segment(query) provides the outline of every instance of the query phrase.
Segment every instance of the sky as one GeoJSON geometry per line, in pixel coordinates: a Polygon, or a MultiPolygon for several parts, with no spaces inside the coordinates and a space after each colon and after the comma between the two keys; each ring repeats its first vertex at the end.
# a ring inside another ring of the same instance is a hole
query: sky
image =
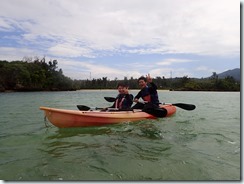
{"type": "Polygon", "coordinates": [[[0,60],[21,60],[26,57],[33,58],[43,58],[47,61],[57,59],[58,67],[62,69],[64,74],[73,79],[84,79],[108,77],[108,79],[138,78],[149,73],[153,77],[181,77],[186,76],[199,78],[211,76],[213,72],[220,73],[230,69],[240,68],[240,1],[233,0],[117,0],[12,0],[1,0],[0,15],[0,60]]]}

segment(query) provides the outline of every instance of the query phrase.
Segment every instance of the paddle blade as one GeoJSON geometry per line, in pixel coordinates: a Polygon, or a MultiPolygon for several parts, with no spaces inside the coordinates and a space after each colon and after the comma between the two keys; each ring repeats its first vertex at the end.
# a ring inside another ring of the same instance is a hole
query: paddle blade
{"type": "Polygon", "coordinates": [[[185,110],[190,110],[188,111],[193,110],[197,107],[195,105],[191,104],[177,103],[173,104],[172,105],[176,106],[185,110]]]}
{"type": "Polygon", "coordinates": [[[81,111],[86,111],[90,110],[90,107],[83,105],[77,105],[77,108],[81,111]]]}
{"type": "Polygon", "coordinates": [[[105,100],[109,102],[114,102],[116,99],[117,98],[111,97],[104,97],[105,100]]]}

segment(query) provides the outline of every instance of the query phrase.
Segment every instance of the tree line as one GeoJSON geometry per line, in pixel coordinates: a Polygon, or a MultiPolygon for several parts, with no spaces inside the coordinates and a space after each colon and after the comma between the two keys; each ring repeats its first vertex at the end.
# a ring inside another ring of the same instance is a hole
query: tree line
{"type": "Polygon", "coordinates": [[[24,61],[15,61],[9,62],[5,60],[0,62],[0,90],[3,91],[7,90],[24,91],[39,91],[46,90],[50,91],[61,90],[73,90],[73,85],[72,87],[73,80],[63,75],[62,69],[58,69],[57,65],[59,61],[55,60],[51,60],[48,62],[45,61],[45,58],[41,59],[37,58],[33,61],[29,59],[24,61]]]}
{"type": "MultiPolygon", "coordinates": [[[[128,78],[126,77],[122,80],[115,79],[111,80],[106,77],[96,79],[88,80],[74,80],[64,75],[62,69],[58,69],[58,61],[54,60],[46,61],[45,57],[41,59],[37,58],[33,59],[29,58],[25,58],[21,61],[13,61],[9,62],[5,60],[0,60],[0,91],[12,90],[15,91],[65,91],[69,90],[92,89],[115,89],[119,82],[124,82],[128,84],[131,89],[139,89],[137,78],[128,78]]],[[[199,79],[193,78],[189,78],[188,76],[172,78],[167,78],[158,76],[153,79],[154,83],[158,86],[158,89],[172,90],[191,91],[240,91],[240,82],[235,80],[233,77],[229,76],[223,79],[219,79],[217,74],[214,71],[212,76],[208,78],[203,78],[199,79]]]]}

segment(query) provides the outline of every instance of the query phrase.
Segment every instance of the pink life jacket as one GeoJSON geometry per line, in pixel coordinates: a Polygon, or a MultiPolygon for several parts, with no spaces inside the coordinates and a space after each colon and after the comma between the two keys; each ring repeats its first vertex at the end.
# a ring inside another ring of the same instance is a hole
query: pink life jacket
{"type": "Polygon", "coordinates": [[[123,99],[118,98],[116,99],[115,104],[115,108],[122,109],[123,105],[122,107],[123,102],[125,99],[125,97],[121,98],[123,99]]]}

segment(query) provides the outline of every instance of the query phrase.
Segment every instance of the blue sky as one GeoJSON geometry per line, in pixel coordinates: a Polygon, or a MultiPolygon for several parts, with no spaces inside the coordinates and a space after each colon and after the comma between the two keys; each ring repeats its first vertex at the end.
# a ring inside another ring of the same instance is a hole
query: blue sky
{"type": "Polygon", "coordinates": [[[240,68],[240,1],[234,0],[125,0],[37,0],[33,1],[27,0],[1,0],[0,23],[0,60],[21,60],[25,57],[37,57],[41,58],[45,56],[46,60],[58,59],[58,67],[62,69],[65,75],[75,79],[82,79],[93,78],[109,77],[109,79],[129,77],[137,78],[148,73],[153,77],[160,76],[170,77],[170,72],[175,77],[187,76],[200,78],[210,76],[214,72],[220,73],[229,69],[240,68]]]}

